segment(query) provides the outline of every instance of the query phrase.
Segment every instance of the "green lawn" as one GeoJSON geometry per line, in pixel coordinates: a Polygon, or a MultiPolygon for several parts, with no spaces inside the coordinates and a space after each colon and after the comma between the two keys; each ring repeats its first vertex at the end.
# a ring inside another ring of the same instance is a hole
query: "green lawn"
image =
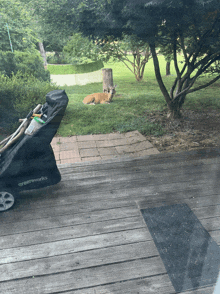
{"type": "MultiPolygon", "coordinates": [[[[137,82],[133,74],[121,63],[111,63],[105,64],[105,68],[112,68],[114,84],[117,84],[116,93],[111,104],[91,105],[84,105],[82,102],[86,95],[98,92],[102,92],[102,83],[96,83],[83,86],[74,86],[64,87],[69,98],[69,103],[64,117],[57,134],[63,136],[92,134],[105,133],[109,133],[117,131],[123,132],[135,130],[139,130],[143,134],[152,134],[156,136],[164,133],[160,125],[149,123],[147,113],[158,110],[160,111],[166,108],[166,105],[155,78],[152,59],[146,66],[144,80],[141,82],[137,82]]],[[[195,109],[200,109],[207,107],[220,108],[219,95],[219,90],[220,82],[208,88],[189,95],[184,107],[195,109]]],[[[160,60],[161,71],[166,85],[170,88],[174,77],[174,70],[171,64],[171,76],[165,77],[165,61],[161,55],[160,60]]],[[[202,83],[202,79],[199,79],[198,83],[202,83]]]]}

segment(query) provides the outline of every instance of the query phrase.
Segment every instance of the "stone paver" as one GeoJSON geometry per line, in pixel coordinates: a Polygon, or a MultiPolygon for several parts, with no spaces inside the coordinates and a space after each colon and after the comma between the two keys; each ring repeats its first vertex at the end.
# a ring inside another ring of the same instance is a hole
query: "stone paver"
{"type": "Polygon", "coordinates": [[[115,147],[116,146],[121,146],[129,144],[128,143],[127,139],[125,138],[121,139],[116,139],[112,140],[112,141],[115,147]]]}
{"type": "Polygon", "coordinates": [[[133,153],[132,156],[135,157],[137,156],[138,157],[146,156],[155,154],[159,154],[160,153],[156,148],[152,148],[150,149],[144,150],[133,153]]]}
{"type": "Polygon", "coordinates": [[[135,151],[140,151],[148,149],[153,148],[153,146],[150,142],[146,141],[144,141],[137,143],[131,145],[134,147],[135,151]]]}
{"type": "Polygon", "coordinates": [[[53,144],[53,149],[54,153],[57,152],[59,153],[60,151],[60,146],[56,143],[53,144]]]}
{"type": "Polygon", "coordinates": [[[55,144],[59,142],[60,142],[60,137],[54,137],[52,141],[53,144],[55,144]]]}
{"type": "Polygon", "coordinates": [[[89,161],[95,161],[103,159],[99,156],[93,156],[95,157],[90,157],[82,158],[82,162],[89,161]]]}
{"type": "Polygon", "coordinates": [[[76,150],[78,150],[78,146],[77,142],[66,142],[68,143],[63,142],[61,143],[60,141],[60,144],[58,146],[60,150],[61,151],[76,150]]]}
{"type": "Polygon", "coordinates": [[[133,132],[122,133],[118,133],[104,134],[79,136],[63,137],[54,137],[51,144],[52,146],[57,164],[72,163],[88,161],[92,161],[112,159],[122,157],[136,157],[147,156],[153,154],[157,154],[160,152],[148,141],[147,141],[145,137],[137,131],[131,131],[133,132]]]}
{"type": "Polygon", "coordinates": [[[59,142],[65,143],[69,143],[76,142],[76,137],[74,136],[70,136],[72,137],[59,137],[59,142]]]}
{"type": "Polygon", "coordinates": [[[96,148],[96,142],[94,140],[91,140],[87,141],[81,141],[77,143],[79,144],[77,144],[79,149],[85,149],[96,148]]]}
{"type": "Polygon", "coordinates": [[[91,148],[89,149],[80,149],[80,156],[83,157],[90,157],[99,156],[99,153],[97,149],[95,148],[91,148]]]}
{"type": "Polygon", "coordinates": [[[116,148],[112,147],[107,147],[109,148],[97,148],[98,151],[101,156],[113,155],[117,155],[117,151],[116,148]]]}
{"type": "Polygon", "coordinates": [[[146,138],[138,136],[131,136],[126,138],[128,143],[131,144],[142,142],[144,142],[142,141],[146,142],[146,138]]]}
{"type": "Polygon", "coordinates": [[[101,141],[96,141],[96,144],[97,148],[106,147],[114,147],[115,146],[113,141],[111,140],[99,140],[101,141]]]}
{"type": "Polygon", "coordinates": [[[75,136],[77,142],[78,140],[78,142],[85,141],[89,141],[94,140],[94,139],[93,135],[82,135],[78,136],[75,136]]]}
{"type": "Polygon", "coordinates": [[[81,162],[82,161],[81,158],[72,158],[68,159],[64,159],[59,162],[60,164],[73,163],[81,162]]]}
{"type": "Polygon", "coordinates": [[[98,135],[100,134],[97,134],[93,135],[94,140],[98,141],[101,140],[108,140],[108,134],[102,134],[98,135]]]}
{"type": "Polygon", "coordinates": [[[118,154],[123,155],[121,154],[133,153],[135,152],[135,148],[131,145],[125,145],[123,146],[117,146],[115,147],[118,153],[118,154]]]}
{"type": "Polygon", "coordinates": [[[109,140],[114,139],[122,139],[126,136],[124,134],[118,133],[110,133],[109,135],[108,133],[108,138],[109,140]]]}
{"type": "Polygon", "coordinates": [[[70,150],[68,151],[64,151],[60,152],[60,160],[68,159],[76,157],[79,157],[79,151],[77,150],[70,150]]]}
{"type": "MultiPolygon", "coordinates": [[[[103,155],[105,156],[101,156],[102,161],[103,160],[107,160],[115,158],[118,158],[119,156],[120,155],[113,155],[115,156],[109,155],[103,155]]],[[[121,157],[122,156],[120,156],[120,157],[121,157]]]]}

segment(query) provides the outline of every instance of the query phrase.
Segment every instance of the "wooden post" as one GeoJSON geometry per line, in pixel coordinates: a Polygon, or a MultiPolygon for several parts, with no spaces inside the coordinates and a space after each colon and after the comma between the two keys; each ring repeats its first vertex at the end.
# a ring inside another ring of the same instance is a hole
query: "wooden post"
{"type": "Polygon", "coordinates": [[[103,81],[103,93],[109,93],[109,87],[113,87],[113,78],[112,69],[108,68],[110,69],[102,69],[103,81]]]}
{"type": "Polygon", "coordinates": [[[170,68],[170,63],[172,62],[167,62],[166,65],[166,76],[171,75],[170,68]]]}

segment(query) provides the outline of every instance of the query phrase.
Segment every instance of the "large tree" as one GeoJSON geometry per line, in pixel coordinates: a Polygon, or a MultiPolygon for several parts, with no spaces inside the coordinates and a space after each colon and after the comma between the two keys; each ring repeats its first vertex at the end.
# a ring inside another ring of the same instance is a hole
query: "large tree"
{"type": "Polygon", "coordinates": [[[135,34],[141,39],[147,41],[149,44],[153,58],[156,78],[162,93],[166,101],[171,117],[177,118],[181,115],[180,110],[186,99],[186,95],[206,87],[218,80],[220,76],[218,73],[210,80],[199,86],[195,86],[195,81],[220,59],[220,0],[155,0],[151,1],[147,0],[128,1],[120,0],[83,0],[81,6],[81,12],[78,11],[78,23],[81,30],[84,34],[102,37],[112,34],[115,38],[121,36],[124,31],[127,34],[135,34]],[[175,65],[176,74],[176,78],[170,90],[166,89],[160,70],[156,49],[158,45],[171,48],[171,55],[175,65]],[[180,67],[177,56],[177,50],[181,50],[183,57],[183,62],[180,67]]]}
{"type": "Polygon", "coordinates": [[[80,0],[73,0],[75,1],[67,0],[20,0],[26,3],[29,8],[32,12],[33,17],[37,23],[38,31],[38,35],[41,40],[44,44],[46,51],[50,51],[61,52],[64,46],[69,38],[74,32],[77,25],[75,21],[74,14],[74,8],[80,0]]]}
{"type": "Polygon", "coordinates": [[[152,16],[159,12],[158,21],[159,34],[155,35],[156,38],[150,42],[150,46],[154,62],[155,72],[158,83],[167,103],[171,116],[175,118],[181,116],[180,110],[186,99],[186,95],[204,88],[212,84],[220,78],[219,74],[214,75],[212,79],[199,86],[195,86],[195,81],[220,59],[220,5],[219,1],[183,1],[169,1],[169,6],[167,1],[164,1],[160,4],[151,5],[148,13],[152,16]],[[176,74],[176,78],[169,92],[165,86],[160,71],[159,64],[155,48],[157,40],[163,44],[171,44],[171,52],[175,67],[176,74]],[[177,53],[180,48],[183,56],[183,61],[180,66],[177,53]]]}
{"type": "Polygon", "coordinates": [[[55,54],[58,56],[67,40],[72,31],[71,28],[70,22],[66,20],[68,17],[68,12],[69,8],[67,9],[64,7],[68,0],[46,0],[48,1],[40,0],[20,0],[23,4],[23,6],[28,12],[32,19],[32,26],[34,29],[38,38],[38,47],[40,51],[42,57],[44,61],[44,65],[47,66],[46,51],[55,51],[55,54]]]}
{"type": "Polygon", "coordinates": [[[142,40],[135,35],[129,35],[123,34],[121,38],[114,38],[114,36],[108,36],[103,40],[99,40],[102,49],[99,55],[103,54],[108,61],[111,57],[115,61],[119,61],[123,62],[126,67],[130,70],[135,77],[138,82],[143,80],[146,65],[151,57],[150,49],[148,43],[142,40]]]}
{"type": "Polygon", "coordinates": [[[28,50],[33,48],[36,41],[36,35],[33,29],[31,18],[29,13],[23,6],[19,1],[13,0],[1,0],[0,5],[0,50],[5,51],[22,50],[28,50]]]}

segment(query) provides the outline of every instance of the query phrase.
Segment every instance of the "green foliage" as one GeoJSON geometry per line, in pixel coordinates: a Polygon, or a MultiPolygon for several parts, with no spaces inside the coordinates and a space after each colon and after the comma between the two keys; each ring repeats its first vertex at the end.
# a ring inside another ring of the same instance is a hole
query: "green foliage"
{"type": "Polygon", "coordinates": [[[100,83],[89,84],[84,86],[77,86],[65,87],[65,89],[69,98],[69,103],[64,118],[58,131],[58,134],[62,136],[94,134],[103,133],[109,133],[117,131],[124,132],[130,130],[138,130],[145,134],[151,134],[158,135],[163,133],[162,127],[149,122],[146,113],[147,111],[160,110],[164,108],[164,102],[154,77],[153,65],[151,59],[147,73],[147,81],[137,82],[134,79],[133,75],[122,62],[118,62],[114,63],[110,62],[104,65],[107,68],[112,68],[113,71],[114,83],[117,84],[116,93],[111,104],[93,105],[85,105],[81,102],[88,94],[102,92],[102,84],[100,83]]]}
{"type": "Polygon", "coordinates": [[[35,77],[44,81],[50,81],[50,75],[49,71],[46,71],[43,65],[43,62],[41,57],[39,53],[35,50],[31,51],[33,52],[26,52],[16,51],[13,53],[9,51],[6,52],[0,51],[0,69],[1,73],[9,77],[10,77],[14,74],[15,74],[19,71],[24,74],[31,75],[35,77]]]}
{"type": "Polygon", "coordinates": [[[63,51],[70,57],[72,65],[73,64],[83,64],[100,59],[99,52],[100,54],[100,48],[87,37],[84,36],[80,33],[74,33],[71,38],[64,47],[63,51]]]}
{"type": "Polygon", "coordinates": [[[10,78],[1,74],[0,79],[0,85],[1,83],[0,92],[0,111],[1,115],[0,118],[0,122],[2,126],[5,130],[10,131],[14,128],[18,126],[18,119],[23,118],[38,104],[45,103],[45,95],[52,90],[57,89],[57,86],[51,85],[50,83],[37,79],[36,77],[25,74],[19,72],[10,78]]]}
{"type": "Polygon", "coordinates": [[[134,35],[128,35],[123,33],[121,38],[107,37],[102,43],[102,54],[105,54],[105,59],[107,62],[110,58],[116,61],[122,61],[129,70],[134,74],[137,81],[141,81],[143,79],[145,68],[151,56],[148,43],[147,43],[134,35]]]}
{"type": "Polygon", "coordinates": [[[48,64],[48,69],[51,75],[52,74],[78,74],[87,73],[91,72],[96,71],[104,67],[104,65],[102,61],[98,61],[94,62],[86,64],[74,65],[70,64],[66,65],[56,65],[48,64]]]}
{"type": "Polygon", "coordinates": [[[50,52],[46,54],[47,56],[47,63],[50,64],[71,64],[70,59],[67,55],[62,52],[50,52]]]}
{"type": "Polygon", "coordinates": [[[35,33],[33,29],[33,24],[31,16],[29,12],[25,9],[23,4],[16,0],[1,0],[0,3],[0,50],[7,51],[11,50],[10,42],[8,32],[9,28],[9,32],[13,50],[23,50],[33,48],[35,47],[35,43],[37,39],[35,33]]]}
{"type": "Polygon", "coordinates": [[[62,52],[63,47],[64,45],[72,34],[77,24],[74,20],[74,13],[73,9],[75,5],[79,0],[46,0],[20,0],[27,5],[28,9],[31,10],[33,18],[37,24],[39,38],[43,41],[45,50],[48,51],[53,51],[62,52]]]}
{"type": "Polygon", "coordinates": [[[114,37],[108,36],[104,39],[96,39],[95,41],[91,41],[88,37],[83,36],[82,33],[75,33],[64,47],[63,52],[69,56],[69,60],[74,64],[83,64],[87,63],[91,60],[95,60],[99,59],[107,62],[111,59],[115,61],[122,61],[133,74],[134,74],[137,81],[141,81],[143,78],[145,67],[150,58],[150,54],[149,45],[134,35],[130,35],[122,34],[122,38],[115,39],[114,37]],[[129,57],[132,55],[132,59],[129,57]]]}
{"type": "MultiPolygon", "coordinates": [[[[173,46],[170,42],[170,44],[164,44],[166,45],[162,44],[160,45],[159,54],[162,54],[165,58],[166,62],[170,62],[174,59],[173,54],[173,46]]],[[[178,46],[177,52],[180,53],[181,53],[181,48],[178,46]]]]}
{"type": "MultiPolygon", "coordinates": [[[[113,0],[109,1],[101,0],[85,0],[78,11],[79,16],[78,21],[80,29],[83,33],[94,37],[105,38],[105,36],[113,36],[113,39],[117,39],[124,34],[137,36],[140,40],[148,42],[149,44],[155,67],[155,74],[162,93],[173,117],[179,117],[181,108],[185,101],[186,95],[202,89],[211,83],[207,83],[199,87],[194,87],[196,81],[199,76],[206,72],[209,67],[215,64],[216,61],[220,60],[220,4],[219,0],[163,0],[156,1],[146,0],[135,1],[131,0],[123,1],[113,0]],[[167,89],[161,76],[156,47],[162,45],[162,49],[168,61],[174,60],[177,77],[172,86],[171,89],[167,89]],[[184,58],[183,65],[179,66],[177,58],[177,54],[181,48],[184,58]]],[[[212,83],[216,82],[220,76],[213,78],[212,83]]]]}
{"type": "MultiPolygon", "coordinates": [[[[147,135],[151,134],[156,136],[160,135],[164,132],[162,126],[149,121],[147,114],[156,111],[161,111],[166,109],[166,105],[155,77],[152,58],[149,62],[147,70],[145,74],[147,81],[137,82],[134,80],[133,75],[125,66],[122,62],[118,62],[114,63],[110,62],[104,66],[107,68],[112,68],[113,72],[114,82],[118,85],[116,89],[116,93],[111,104],[95,105],[85,105],[81,102],[86,96],[92,93],[102,92],[102,83],[89,84],[84,86],[75,86],[65,87],[69,99],[69,103],[64,118],[57,133],[62,136],[107,133],[118,131],[122,132],[138,130],[143,134],[147,135]]],[[[196,92],[189,95],[183,107],[191,109],[206,109],[206,106],[220,111],[219,92],[220,82],[218,82],[208,88],[201,90],[199,94],[196,92]]],[[[163,72],[164,82],[167,88],[172,86],[175,76],[165,76],[165,72],[166,62],[164,56],[159,56],[159,61],[163,72]]],[[[207,81],[208,77],[204,77],[197,81],[198,86],[207,81]]],[[[174,66],[172,62],[171,71],[174,72],[174,66]]]]}
{"type": "MultiPolygon", "coordinates": [[[[131,0],[58,0],[34,0],[36,12],[42,22],[42,27],[48,28],[48,31],[54,36],[54,40],[58,39],[62,35],[67,37],[76,31],[80,32],[92,39],[105,40],[107,36],[112,36],[114,40],[120,40],[124,34],[128,36],[136,36],[140,40],[149,44],[155,67],[155,72],[159,86],[172,115],[178,117],[187,95],[206,87],[210,85],[210,82],[195,88],[197,78],[207,72],[208,68],[214,66],[220,59],[220,4],[219,0],[141,0],[137,1],[131,0]],[[167,61],[174,60],[177,77],[169,88],[166,88],[165,82],[161,74],[158,62],[158,50],[155,49],[162,45],[167,61]],[[180,48],[184,58],[183,63],[179,67],[178,53],[180,48]]],[[[212,83],[216,82],[220,76],[213,78],[212,83]]],[[[220,70],[216,67],[215,73],[220,70]]],[[[140,78],[142,74],[140,71],[140,78]]]]}

